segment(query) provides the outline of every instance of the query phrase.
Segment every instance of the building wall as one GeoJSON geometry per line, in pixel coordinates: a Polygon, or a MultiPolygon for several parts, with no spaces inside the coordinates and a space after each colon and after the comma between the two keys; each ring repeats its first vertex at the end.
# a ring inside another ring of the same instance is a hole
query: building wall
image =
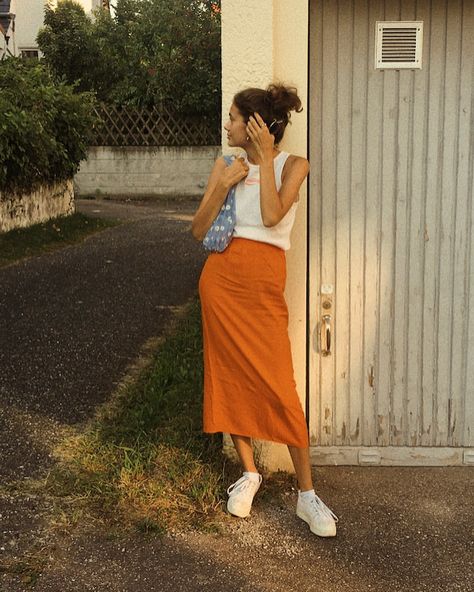
{"type": "MultiPolygon", "coordinates": [[[[276,80],[295,85],[302,100],[304,111],[299,114],[292,112],[292,124],[287,127],[280,149],[306,157],[307,153],[306,131],[307,127],[307,67],[308,19],[307,2],[286,0],[222,0],[222,45],[223,91],[222,118],[225,123],[234,94],[245,87],[254,86],[264,88],[271,82],[276,80]]],[[[287,281],[285,295],[289,310],[289,329],[297,389],[304,408],[306,385],[306,202],[306,183],[300,191],[300,201],[291,238],[292,246],[287,253],[287,281]]],[[[293,470],[287,447],[280,444],[258,443],[261,462],[271,469],[281,468],[293,470]]],[[[234,153],[227,146],[224,129],[222,139],[224,153],[234,153]]],[[[230,438],[226,437],[226,448],[230,447],[230,438]]]]}
{"type": "Polygon", "coordinates": [[[15,20],[15,30],[14,43],[15,41],[14,55],[20,55],[21,49],[37,49],[36,36],[43,23],[44,13],[44,4],[43,0],[15,0],[14,11],[16,15],[15,20]]]}

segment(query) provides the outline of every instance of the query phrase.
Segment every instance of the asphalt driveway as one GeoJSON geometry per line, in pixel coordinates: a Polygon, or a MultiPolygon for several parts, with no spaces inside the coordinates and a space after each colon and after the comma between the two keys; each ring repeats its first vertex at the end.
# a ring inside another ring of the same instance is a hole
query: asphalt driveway
{"type": "Polygon", "coordinates": [[[62,424],[76,424],[87,420],[97,406],[103,402],[122,376],[128,364],[136,358],[141,347],[149,339],[159,335],[175,308],[183,304],[196,292],[200,270],[206,257],[205,252],[190,234],[189,227],[197,202],[124,202],[76,200],[77,210],[90,215],[120,218],[125,223],[88,237],[84,241],[54,252],[25,260],[0,270],[0,456],[0,478],[32,476],[50,463],[43,438],[34,436],[47,430],[51,437],[62,424]]]}

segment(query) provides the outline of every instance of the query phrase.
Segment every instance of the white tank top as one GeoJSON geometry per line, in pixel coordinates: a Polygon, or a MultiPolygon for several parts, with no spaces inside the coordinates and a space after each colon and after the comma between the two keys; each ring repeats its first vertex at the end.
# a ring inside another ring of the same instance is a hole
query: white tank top
{"type": "MultiPolygon", "coordinates": [[[[277,246],[287,251],[290,247],[290,235],[295,218],[297,204],[296,200],[282,219],[277,225],[270,227],[264,226],[260,209],[260,167],[249,162],[246,152],[243,157],[249,168],[248,175],[237,184],[235,195],[236,207],[236,222],[233,233],[233,237],[240,237],[269,243],[277,246]]],[[[290,154],[282,150],[274,159],[275,182],[277,191],[281,189],[281,174],[285,163],[290,154]]]]}

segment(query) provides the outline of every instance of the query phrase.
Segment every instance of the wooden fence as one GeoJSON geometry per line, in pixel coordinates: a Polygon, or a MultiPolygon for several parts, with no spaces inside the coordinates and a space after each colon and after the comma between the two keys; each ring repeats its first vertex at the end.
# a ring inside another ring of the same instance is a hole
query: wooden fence
{"type": "Polygon", "coordinates": [[[221,138],[220,119],[202,116],[183,116],[177,115],[168,107],[164,106],[145,109],[102,104],[94,111],[100,119],[100,123],[94,126],[93,133],[92,145],[97,146],[198,146],[221,145],[221,138]]]}

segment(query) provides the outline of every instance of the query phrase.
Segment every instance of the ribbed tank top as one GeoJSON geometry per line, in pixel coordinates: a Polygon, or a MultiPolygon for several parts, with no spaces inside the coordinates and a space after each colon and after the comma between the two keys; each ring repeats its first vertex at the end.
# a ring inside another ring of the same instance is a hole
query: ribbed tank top
{"type": "MultiPolygon", "coordinates": [[[[236,207],[236,222],[233,233],[233,237],[240,237],[269,243],[277,246],[287,251],[290,247],[290,234],[294,223],[297,204],[296,200],[282,219],[277,225],[270,227],[264,226],[260,209],[260,166],[249,163],[247,154],[245,152],[244,159],[249,168],[248,175],[237,184],[235,195],[236,207]]],[[[281,151],[274,159],[275,184],[278,192],[281,187],[281,176],[284,164],[289,156],[288,152],[281,151]]]]}

